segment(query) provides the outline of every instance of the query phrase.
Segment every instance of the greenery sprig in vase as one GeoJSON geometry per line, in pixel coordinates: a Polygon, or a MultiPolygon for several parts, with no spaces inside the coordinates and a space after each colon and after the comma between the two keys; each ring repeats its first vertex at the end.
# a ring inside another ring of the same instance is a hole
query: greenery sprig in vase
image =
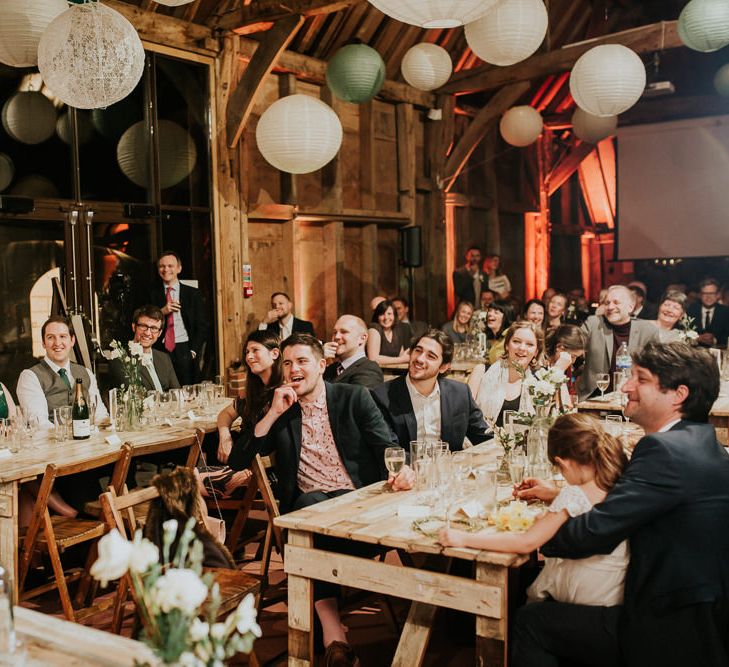
{"type": "Polygon", "coordinates": [[[133,431],[139,424],[143,413],[144,405],[145,389],[141,374],[142,366],[143,348],[141,344],[131,340],[126,345],[114,339],[110,344],[111,349],[105,352],[105,357],[110,361],[117,360],[121,365],[124,382],[119,389],[118,400],[124,406],[126,422],[129,428],[133,431]]]}

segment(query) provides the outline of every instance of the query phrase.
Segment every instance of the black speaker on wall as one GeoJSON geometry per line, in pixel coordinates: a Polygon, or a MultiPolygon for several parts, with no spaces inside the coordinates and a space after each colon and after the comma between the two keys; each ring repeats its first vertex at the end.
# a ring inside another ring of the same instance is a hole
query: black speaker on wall
{"type": "Polygon", "coordinates": [[[422,252],[421,227],[419,226],[400,228],[400,264],[409,268],[416,268],[422,266],[422,252]]]}

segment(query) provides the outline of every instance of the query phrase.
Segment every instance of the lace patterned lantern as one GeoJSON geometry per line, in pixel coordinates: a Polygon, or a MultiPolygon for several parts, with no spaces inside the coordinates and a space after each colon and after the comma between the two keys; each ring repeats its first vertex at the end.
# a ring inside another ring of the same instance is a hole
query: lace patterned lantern
{"type": "Polygon", "coordinates": [[[687,47],[700,52],[712,52],[729,45],[729,3],[725,0],[692,0],[682,9],[678,22],[678,34],[680,38],[687,47]]]}
{"type": "Polygon", "coordinates": [[[578,107],[573,114],[572,119],[573,131],[578,138],[588,143],[595,144],[604,139],[615,134],[617,128],[618,120],[618,116],[607,116],[603,117],[595,116],[586,112],[578,107]]]}
{"type": "Polygon", "coordinates": [[[109,106],[128,96],[135,88],[143,73],[145,54],[137,32],[128,20],[114,10],[97,1],[72,6],[51,23],[41,39],[38,50],[38,67],[45,83],[52,92],[67,105],[83,109],[91,109],[109,106]]]}
{"type": "MultiPolygon", "coordinates": [[[[94,132],[94,127],[88,112],[79,111],[76,112],[77,122],[77,133],[79,145],[86,144],[91,138],[94,132]]],[[[71,116],[70,111],[67,111],[58,118],[56,125],[56,133],[63,142],[70,145],[72,138],[71,116]]]]}
{"type": "Polygon", "coordinates": [[[612,116],[620,114],[631,107],[640,99],[646,84],[646,70],[641,58],[629,48],[618,44],[609,44],[594,47],[582,55],[574,65],[570,78],[570,91],[577,105],[592,115],[601,116],[612,116]]]}
{"type": "Polygon", "coordinates": [[[277,100],[260,117],[256,130],[256,138],[259,151],[270,164],[281,171],[297,174],[309,173],[320,169],[333,159],[341,147],[343,132],[341,123],[335,112],[321,100],[301,94],[295,94],[277,100]]]}
{"type": "MultiPolygon", "coordinates": [[[[178,184],[192,172],[196,164],[197,154],[195,143],[188,133],[180,125],[168,120],[161,120],[158,125],[159,167],[160,189],[166,189],[178,184]]],[[[148,167],[149,159],[149,133],[145,121],[139,121],[128,129],[122,136],[117,146],[117,161],[122,172],[135,184],[144,188],[148,187],[149,177],[148,167]]]]}
{"type": "Polygon", "coordinates": [[[403,78],[413,87],[419,90],[426,91],[437,89],[446,83],[452,74],[452,61],[449,53],[443,48],[435,44],[423,42],[412,47],[408,50],[402,60],[401,67],[403,78]]]}
{"type": "Polygon", "coordinates": [[[38,64],[38,45],[41,37],[49,24],[58,16],[66,10],[68,5],[66,0],[2,0],[2,21],[0,21],[0,62],[13,67],[32,67],[38,64]]]}
{"type": "Polygon", "coordinates": [[[0,192],[4,191],[9,186],[13,179],[15,171],[12,159],[7,155],[3,153],[0,153],[0,192]]]}
{"type": "Polygon", "coordinates": [[[535,109],[527,105],[510,108],[503,116],[500,123],[500,132],[505,141],[511,145],[518,147],[524,147],[534,143],[542,132],[543,126],[543,120],[541,114],[535,109]]]}
{"type": "Polygon", "coordinates": [[[543,0],[507,0],[479,19],[465,26],[465,35],[467,42],[475,54],[487,63],[503,66],[511,65],[521,61],[533,54],[539,47],[544,39],[548,25],[548,15],[543,0]]]}
{"type": "Polygon", "coordinates": [[[56,110],[50,100],[41,93],[33,91],[17,92],[5,102],[2,111],[2,123],[7,135],[19,142],[30,145],[40,144],[49,139],[55,131],[57,114],[56,110]]]}
{"type": "Polygon", "coordinates": [[[402,22],[425,28],[451,28],[460,26],[476,20],[485,14],[503,0],[370,0],[371,4],[388,16],[402,22]]]}

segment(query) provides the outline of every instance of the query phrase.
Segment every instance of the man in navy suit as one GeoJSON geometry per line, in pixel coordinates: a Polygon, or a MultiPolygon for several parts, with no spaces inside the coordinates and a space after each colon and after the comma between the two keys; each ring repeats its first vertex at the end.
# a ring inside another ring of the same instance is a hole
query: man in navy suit
{"type": "Polygon", "coordinates": [[[451,451],[463,449],[464,438],[468,437],[472,444],[478,444],[491,436],[482,414],[465,383],[442,378],[442,374],[448,371],[453,355],[453,343],[449,336],[440,330],[431,329],[414,342],[411,348],[408,374],[383,384],[373,390],[373,396],[401,447],[408,449],[411,441],[429,439],[439,439],[448,443],[451,451]]]}
{"type": "Polygon", "coordinates": [[[285,340],[293,333],[306,333],[316,336],[312,322],[296,318],[293,314],[293,304],[287,294],[282,292],[276,292],[271,295],[271,308],[259,325],[260,330],[266,329],[278,335],[281,341],[285,340]]]}
{"type": "Polygon", "coordinates": [[[686,314],[694,319],[694,325],[699,335],[699,343],[703,346],[708,347],[717,346],[722,347],[726,346],[729,335],[729,307],[719,304],[720,290],[719,282],[712,278],[708,278],[700,283],[700,302],[691,305],[686,314]]]}
{"type": "MultiPolygon", "coordinates": [[[[646,435],[637,443],[628,466],[605,500],[589,512],[568,520],[541,552],[548,557],[579,558],[611,553],[622,540],[629,540],[630,560],[626,575],[623,607],[591,607],[549,601],[527,605],[518,612],[513,636],[514,666],[558,665],[560,659],[585,665],[676,666],[728,667],[729,659],[729,457],[718,442],[714,428],[705,422],[720,389],[717,363],[708,352],[680,343],[663,344],[651,342],[634,355],[631,376],[621,389],[629,396],[624,414],[644,428],[646,435]]],[[[556,488],[528,479],[520,497],[549,500],[556,495],[556,488]]]]}
{"type": "Polygon", "coordinates": [[[175,251],[163,251],[158,261],[158,272],[162,282],[152,289],[150,296],[151,303],[159,307],[165,317],[164,328],[157,343],[158,348],[166,350],[170,355],[176,376],[182,385],[193,384],[197,378],[196,366],[198,366],[208,329],[208,324],[200,290],[180,283],[178,277],[182,270],[182,261],[175,251]]]}

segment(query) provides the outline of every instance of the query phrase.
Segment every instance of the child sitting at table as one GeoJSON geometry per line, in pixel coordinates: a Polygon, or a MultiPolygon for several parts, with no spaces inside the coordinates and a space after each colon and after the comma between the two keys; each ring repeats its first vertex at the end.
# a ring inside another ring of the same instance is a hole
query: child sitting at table
{"type": "MultiPolygon", "coordinates": [[[[550,540],[568,519],[589,511],[593,505],[602,502],[621,474],[628,460],[619,441],[604,430],[598,420],[588,415],[574,413],[559,417],[549,432],[548,443],[548,455],[551,462],[559,467],[568,485],[561,489],[545,512],[530,529],[523,533],[497,533],[490,531],[472,533],[451,529],[443,529],[439,535],[439,542],[445,546],[464,547],[515,553],[530,553],[550,540]]],[[[625,571],[628,563],[627,542],[622,542],[612,553],[577,560],[554,558],[547,558],[543,570],[527,591],[530,600],[541,600],[551,598],[559,602],[588,605],[607,606],[622,604],[625,571]]],[[[547,486],[543,480],[526,479],[522,487],[547,486]]]]}

